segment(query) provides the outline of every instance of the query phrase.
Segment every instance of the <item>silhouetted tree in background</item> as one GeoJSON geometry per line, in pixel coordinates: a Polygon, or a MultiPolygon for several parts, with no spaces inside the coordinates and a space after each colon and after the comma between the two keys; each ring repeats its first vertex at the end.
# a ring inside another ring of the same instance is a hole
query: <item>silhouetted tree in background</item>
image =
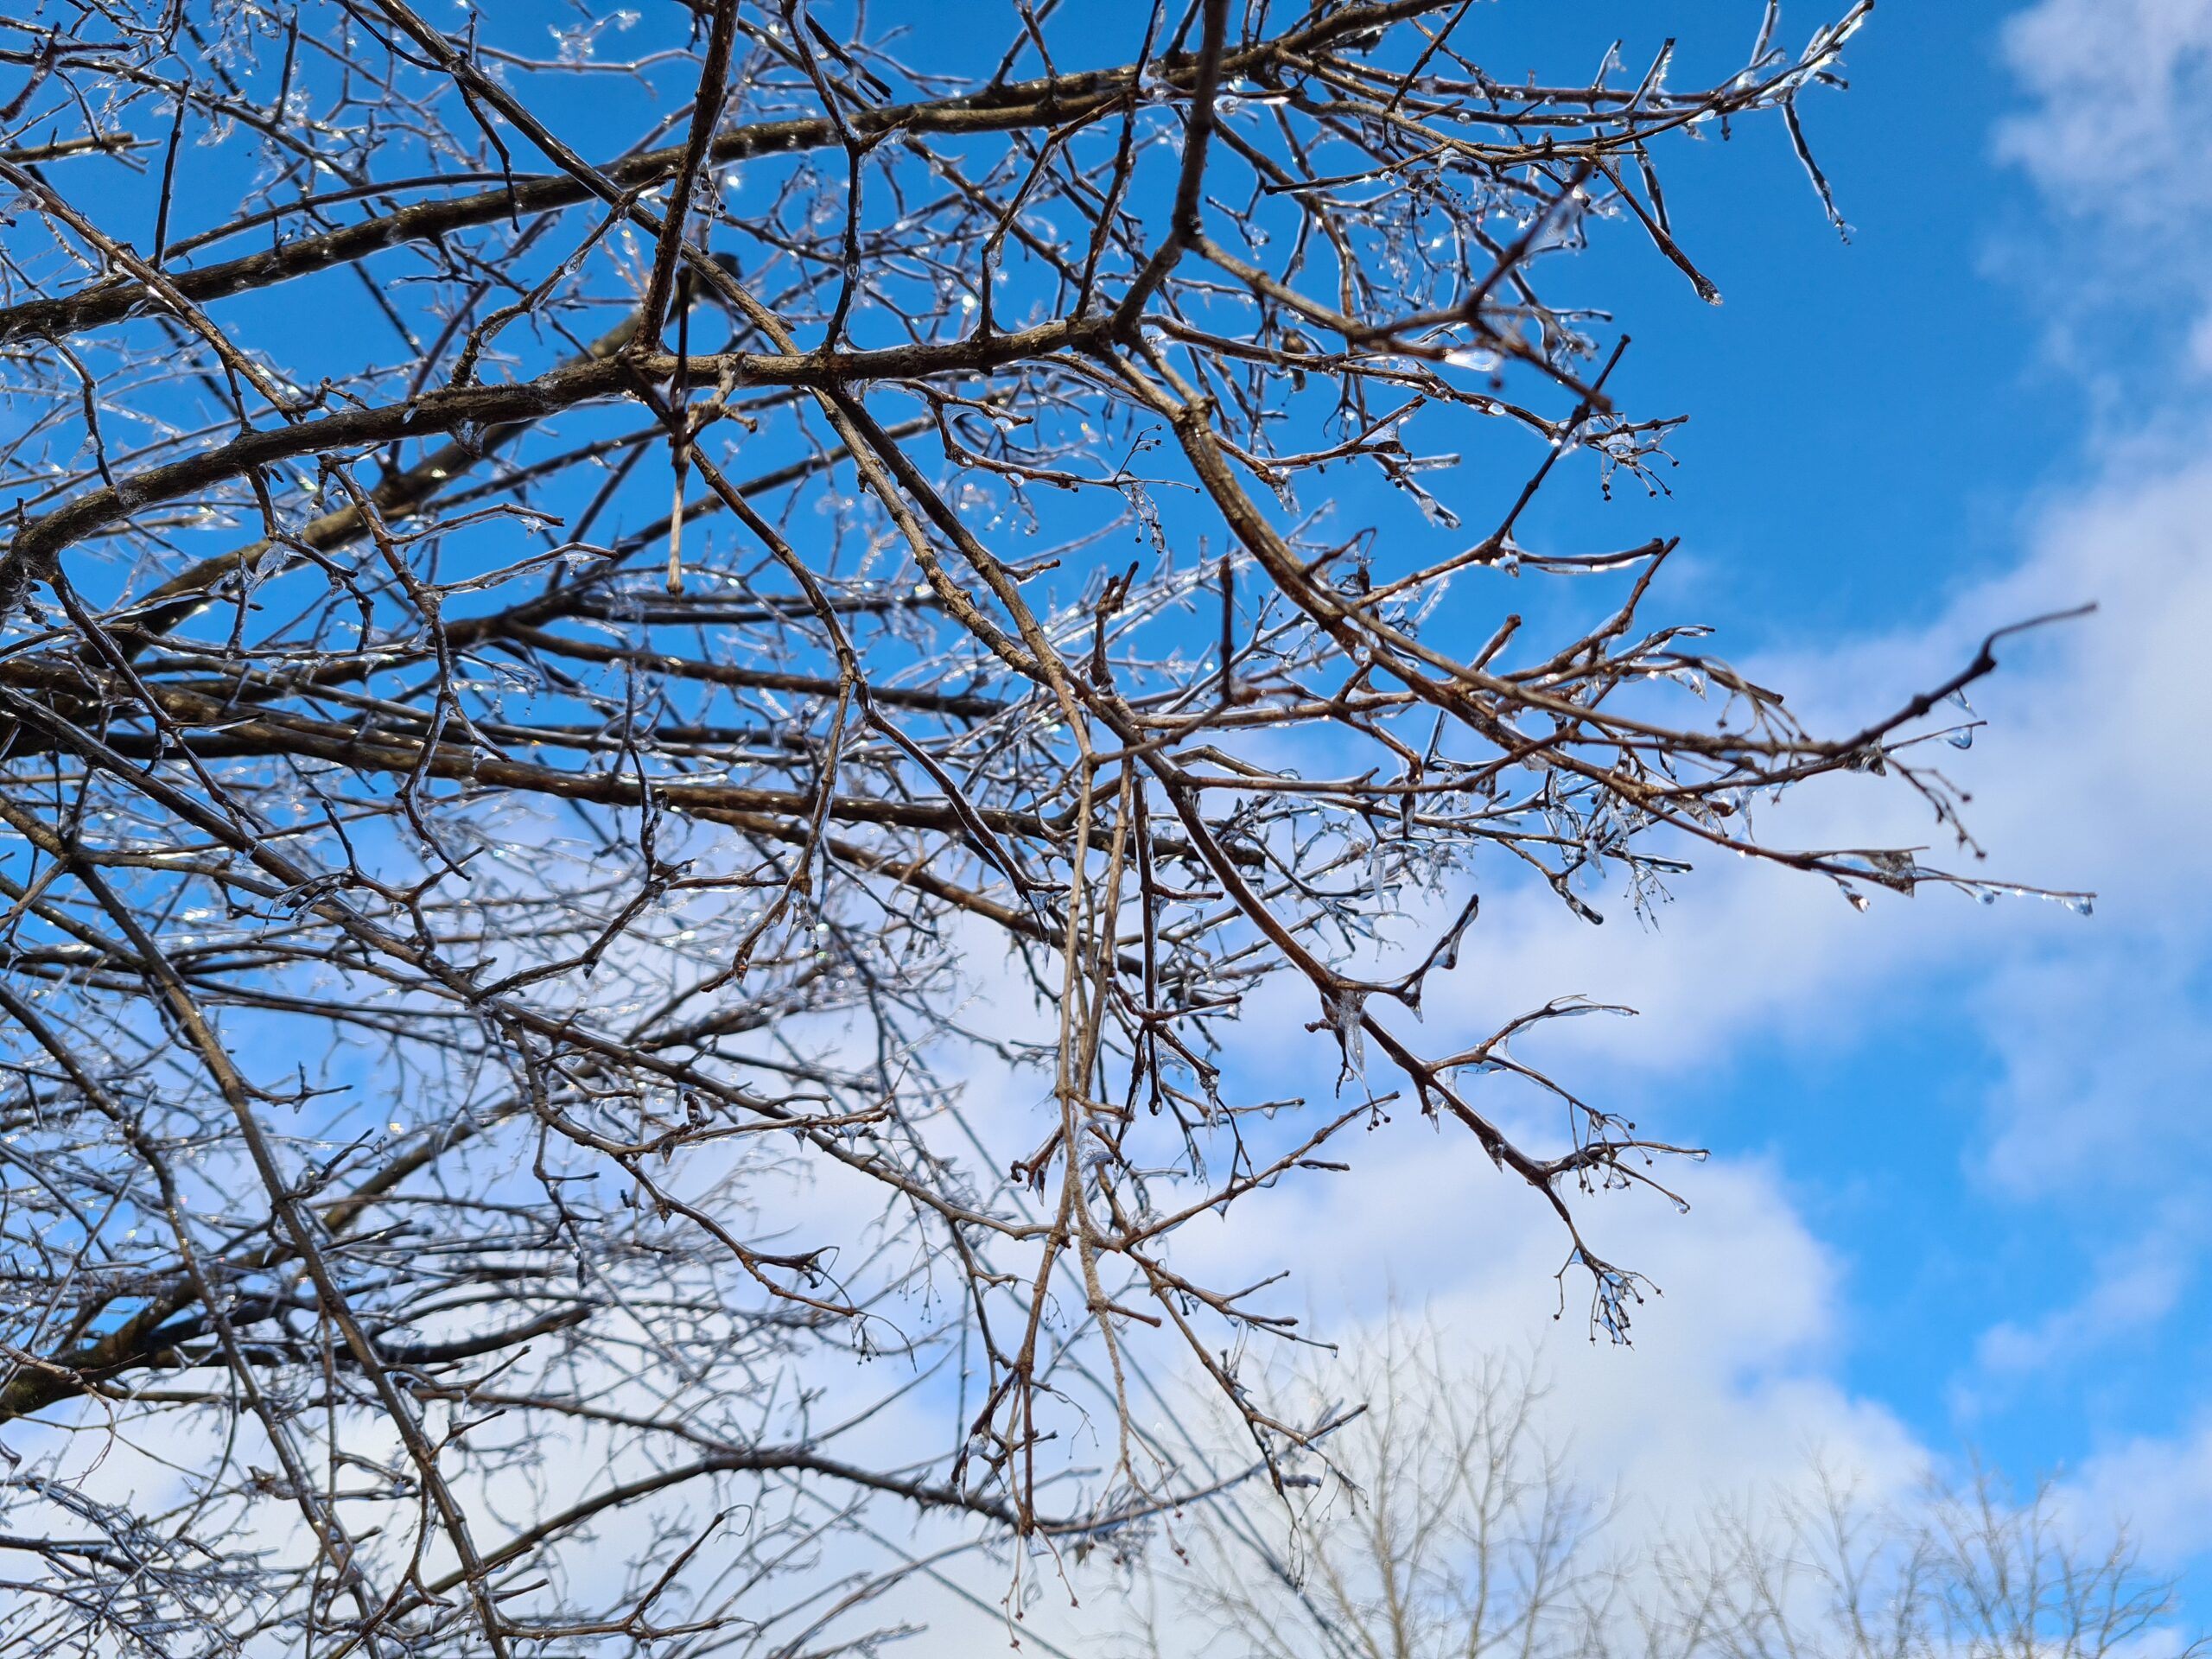
{"type": "MultiPolygon", "coordinates": [[[[1165,1643],[1165,1651],[1223,1651],[1256,1659],[2097,1659],[2133,1651],[2202,1652],[2173,1637],[2177,1586],[2146,1566],[2125,1530],[2100,1529],[2046,1484],[2021,1497],[1987,1475],[1875,1499],[1861,1478],[1808,1469],[1810,1478],[1665,1517],[1631,1513],[1571,1477],[1541,1373],[1529,1362],[1494,1354],[1469,1365],[1430,1327],[1393,1316],[1376,1342],[1349,1360],[1307,1359],[1279,1391],[1322,1411],[1361,1400],[1368,1408],[1301,1457],[1291,1506],[1248,1490],[1194,1509],[1183,1549],[1155,1553],[1154,1608],[1202,1624],[1203,1637],[1165,1643]]],[[[1155,1618],[1148,1649],[1164,1650],[1155,1618]]]]}

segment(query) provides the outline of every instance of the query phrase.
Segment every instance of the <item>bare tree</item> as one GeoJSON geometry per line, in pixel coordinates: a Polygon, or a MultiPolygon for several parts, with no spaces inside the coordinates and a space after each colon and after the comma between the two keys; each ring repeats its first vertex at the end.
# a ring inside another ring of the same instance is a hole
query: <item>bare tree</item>
{"type": "Polygon", "coordinates": [[[1278,1391],[1303,1402],[1322,1430],[1294,1453],[1283,1494],[1234,1490],[1192,1508],[1173,1551],[1155,1551],[1154,1609],[1202,1623],[1199,1643],[1163,1643],[1154,1623],[1148,1644],[1284,1659],[1321,1654],[1389,1659],[1573,1658],[1605,1647],[1605,1611],[1621,1568],[1605,1535],[1613,1506],[1573,1478],[1560,1446],[1545,1441],[1541,1375],[1527,1359],[1492,1354],[1469,1369],[1456,1363],[1440,1332],[1392,1315],[1378,1338],[1343,1359],[1309,1358],[1278,1391]]]}
{"type": "Polygon", "coordinates": [[[1694,1544],[1662,1548],[1654,1564],[1660,1590],[1637,1614],[1652,1659],[1770,1659],[1781,1654],[1828,1659],[2025,1659],[2026,1655],[2092,1659],[2140,1649],[2146,1637],[2171,1637],[2163,1646],[2183,1657],[2205,1651],[2212,1638],[2179,1637],[2177,1584],[2149,1569],[2124,1525],[2100,1540],[2047,1482],[2021,1497],[1986,1471],[1961,1484],[1936,1486],[1904,1507],[1869,1503],[1848,1483],[1816,1479],[1809,1494],[1777,1497],[1761,1507],[1715,1510],[1694,1544]]]}
{"type": "Polygon", "coordinates": [[[2147,1567],[2124,1528],[2099,1529],[2047,1483],[2021,1498],[1988,1473],[1874,1502],[1860,1486],[1812,1464],[1798,1483],[1738,1501],[1697,1497],[1693,1513],[1661,1518],[1578,1484],[1532,1361],[1492,1355],[1468,1367],[1434,1330],[1393,1316],[1378,1341],[1345,1362],[1307,1361],[1282,1390],[1342,1427],[1303,1451],[1288,1503],[1257,1487],[1223,1494],[1191,1510],[1175,1550],[1150,1553],[1148,1651],[1230,1653],[1244,1659],[1594,1659],[1626,1654],[1663,1659],[2095,1659],[2144,1648],[2191,1656],[2212,1644],[2178,1635],[2177,1584],[2147,1567]]]}
{"type": "Polygon", "coordinates": [[[404,0],[90,0],[67,25],[0,19],[7,541],[0,559],[6,1320],[8,1651],[564,1654],[651,1637],[679,1651],[814,1651],[868,1640],[900,1566],[856,1555],[885,1503],[946,1518],[926,1548],[1012,1538],[1016,1556],[1107,1536],[1242,1468],[1271,1472],[1315,1430],[1237,1381],[1236,1344],[1290,1325],[1253,1289],[1197,1282],[1168,1249],[1182,1225],[1316,1166],[1399,1105],[1450,1124],[1555,1224],[1597,1328],[1624,1330],[1640,1282],[1586,1236],[1579,1193],[1656,1182],[1664,1145],[1531,1070],[1510,1045],[1579,1001],[1417,1044],[1404,1021],[1476,920],[1478,889],[1525,873],[1588,921],[1602,880],[1643,898],[1701,849],[1777,860],[1844,890],[1980,885],[1904,850],[1772,847],[1751,826],[1768,795],[1824,774],[1881,774],[1958,833],[1955,794],[1922,748],[1992,649],[1923,694],[1826,736],[1643,607],[1671,548],[1524,545],[1529,503],[1557,480],[1655,484],[1672,416],[1626,410],[1607,390],[1627,339],[1543,292],[1591,235],[1630,237],[1710,299],[1660,190],[1668,146],[1776,123],[1833,215],[1797,108],[1834,72],[1866,0],[1786,48],[1768,5],[1746,57],[1686,89],[1671,56],[1560,81],[1478,61],[1460,0],[1089,8],[939,9],[903,35],[854,5],[696,0],[633,12],[531,7],[416,10],[404,0]],[[1337,1101],[1265,1101],[1223,1071],[1221,1031],[1270,976],[1301,983],[1337,1101]],[[1239,1404],[1245,1461],[1202,1477],[1132,1407],[1176,1348],[1239,1404]],[[1524,1146],[1482,1103],[1476,1078],[1503,1071],[1554,1092],[1559,1138],[1524,1146]],[[959,1085],[978,1074],[1021,1105],[985,1111],[959,1085]]]}

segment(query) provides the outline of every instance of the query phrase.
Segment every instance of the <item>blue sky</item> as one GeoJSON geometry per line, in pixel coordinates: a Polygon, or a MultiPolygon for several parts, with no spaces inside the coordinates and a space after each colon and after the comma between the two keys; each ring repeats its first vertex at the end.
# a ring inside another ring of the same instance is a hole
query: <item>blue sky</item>
{"type": "MultiPolygon", "coordinates": [[[[1383,1283],[1476,1350],[1540,1344],[1581,1474],[1649,1516],[1804,1475],[1815,1458],[1893,1493],[1980,1458],[2020,1483],[2057,1478],[2088,1525],[2129,1518],[2155,1567],[2183,1576],[2193,1627],[2212,1611],[2212,1344],[2196,1315],[2212,1246],[2212,1212],[2190,1179],[2212,1137],[2212,852],[2205,844],[2212,700],[2193,671],[2212,612],[2212,278],[2211,5],[2202,0],[2044,0],[2013,5],[1884,3],[1847,52],[1850,92],[1807,100],[1805,124],[1853,232],[1839,239],[1777,124],[1745,123],[1730,144],[1675,145],[1664,161],[1677,237],[1726,296],[1712,308],[1634,236],[1617,236],[1548,275],[1550,297],[1606,302],[1636,342],[1615,385],[1637,415],[1684,414],[1668,499],[1600,499],[1593,470],[1549,492],[1521,540],[1570,552],[1682,537],[1648,619],[1714,624],[1714,648],[1834,727],[1889,707],[1963,663],[1991,629],[2094,600],[2096,615],[2013,644],[1974,706],[1988,723],[1954,762],[1994,879],[2098,892],[2093,918],[2022,898],[1986,907],[1940,890],[1855,914],[1826,887],[1757,866],[1700,869],[1650,928],[1615,896],[1601,931],[1573,922],[1548,895],[1491,892],[1462,969],[1430,1001],[1483,1029],[1548,996],[1574,991],[1643,1009],[1637,1021],[1573,1020],[1528,1055],[1628,1116],[1717,1151],[1682,1184],[1695,1209],[1605,1207],[1593,1235],[1663,1286],[1629,1351],[1587,1346],[1573,1318],[1554,1324],[1556,1241],[1530,1206],[1408,1119],[1367,1140],[1353,1173],[1292,1191],[1184,1248],[1192,1270],[1239,1281],[1291,1264],[1323,1336],[1355,1342],[1383,1283]]],[[[1722,78],[1743,60],[1758,7],[1647,3],[1558,9],[1504,0],[1477,9],[1462,35],[1499,77],[1586,78],[1612,35],[1632,67],[1677,37],[1676,85],[1722,78]]],[[[1819,796],[1767,827],[1782,842],[1888,845],[1942,839],[1897,804],[1819,796]]],[[[1249,1009],[1240,1052],[1258,1090],[1325,1093],[1316,1055],[1281,1041],[1313,1014],[1289,988],[1249,1009]]],[[[1345,488],[1345,516],[1406,510],[1345,488]]],[[[1497,610],[1546,602],[1492,578],[1497,610]]],[[[1782,40],[1795,46],[1817,15],[1789,6],[1782,40]]]]}
{"type": "MultiPolygon", "coordinates": [[[[2128,496],[2149,480],[2116,454],[2145,426],[2194,404],[2180,295],[2111,264],[2073,274],[2082,283],[2119,279],[2107,301],[2134,314],[2088,372],[2046,308],[2066,262],[2092,259],[2077,206],[2014,155],[2052,115],[2033,96],[2032,40],[1998,7],[1922,4],[1884,7],[1848,54],[1852,92],[1808,110],[1808,125],[1853,232],[1847,248],[1826,225],[1778,129],[1746,130],[1715,167],[1676,169],[1669,201],[1727,303],[1710,311],[1683,293],[1656,295],[1630,383],[1689,412],[1665,518],[1693,556],[1693,606],[1738,652],[1819,653],[1840,632],[1875,638],[1941,626],[1974,590],[2023,564],[2052,516],[2101,487],[2128,496]]],[[[2007,1020],[1977,1019],[1974,1006],[2024,950],[2052,973],[2103,944],[2055,917],[2025,944],[1964,905],[1945,906],[1944,930],[1965,936],[1958,958],[1772,1036],[1748,1033],[1731,1045],[1700,1110],[1717,1146],[1768,1147],[1808,1224],[1845,1263],[1846,1330],[1839,1374],[1938,1446],[1970,1437],[2012,1469],[2079,1464],[2119,1438],[2177,1433],[2212,1400],[2177,1380],[2212,1376],[2184,1286],[2174,1285],[2171,1306],[2001,1388],[1986,1388],[1975,1357],[1993,1325],[2030,1325],[2090,1290],[2131,1229],[2104,1173],[2083,1169],[2075,1189],[2023,1196],[1988,1173],[1981,1150],[2007,1090],[2007,1020]]],[[[2202,931],[2191,996],[2141,1010],[2095,1040],[2161,1048],[2188,1035],[2160,1025],[2204,1013],[2202,931]]],[[[1718,8],[1615,7],[1628,48],[1710,21],[1718,8]]],[[[2039,846],[2012,846],[1992,827],[1992,868],[2064,885],[2073,873],[2038,864],[2039,846]]],[[[2172,1111],[2201,1125],[2212,1084],[2201,1071],[2178,1077],[2172,1111]]],[[[1984,741],[1997,766],[2035,766],[1999,725],[1984,741]]],[[[2102,573],[2084,560],[2078,596],[2096,599],[2102,573]]],[[[2126,7],[2113,7],[2105,25],[2127,29],[2126,7]]]]}
{"type": "MultiPolygon", "coordinates": [[[[1636,340],[1614,385],[1637,414],[1684,414],[1669,499],[1601,500],[1593,472],[1547,492],[1521,539],[1578,551],[1681,536],[1651,616],[1714,624],[1717,649],[1840,723],[1894,702],[1961,663],[1991,628],[2094,598],[2099,616],[2006,652],[2005,673],[1975,702],[1991,724],[1959,762],[1995,877],[2101,893],[2092,920],[2022,899],[1986,909],[1942,891],[1855,915],[1826,887],[1759,868],[1700,871],[1656,926],[1581,927],[1548,899],[1505,895],[1454,985],[1476,1022],[1570,990],[1643,1008],[1637,1022],[1577,1021],[1544,1051],[1582,1087],[1719,1154],[1688,1182],[1692,1216],[1621,1209],[1603,1224],[1667,1289],[1628,1352],[1552,1344],[1591,1469],[1636,1491],[1788,1477],[1815,1448],[1889,1472],[1980,1452],[2018,1478],[2062,1471],[2098,1512],[2133,1511],[2155,1555],[2212,1593],[2212,1349],[2192,1316],[2212,1235],[2177,1175],[2212,1145],[2207,858],[2194,827],[2209,801],[2189,652],[2212,613],[2212,476],[2190,454],[2206,422],[2207,312],[2212,205],[2189,164],[2212,34],[2205,0],[2045,0],[2019,7],[1893,0],[1850,43],[1847,92],[1806,99],[1807,130],[1853,232],[1840,239],[1774,120],[1664,156],[1676,233],[1726,296],[1710,308],[1636,236],[1616,233],[1548,275],[1551,297],[1606,303],[1636,340]]],[[[1484,1345],[1549,1332],[1557,1243],[1535,1214],[1407,1124],[1369,1143],[1357,1174],[1299,1191],[1217,1247],[1268,1268],[1289,1260],[1332,1336],[1350,1336],[1385,1279],[1484,1345]]],[[[1501,0],[1478,8],[1460,36],[1502,78],[1586,79],[1613,36],[1632,67],[1677,38],[1676,85],[1723,79],[1744,61],[1760,7],[1688,0],[1556,8],[1501,0]]],[[[1282,1044],[1312,1014],[1289,990],[1247,1020],[1248,1060],[1291,1090],[1323,1092],[1319,1047],[1282,1044]]],[[[1054,20],[1063,62],[1120,60],[1132,51],[1141,9],[1093,3],[1054,20]]],[[[563,130],[588,149],[631,141],[635,111],[565,104],[563,130]]],[[[1345,479],[1345,513],[1410,516],[1404,504],[1345,479]]],[[[1789,5],[1781,39],[1793,48],[1827,12],[1789,5]]],[[[1808,823],[1872,810],[1820,798],[1808,823]]],[[[1535,582],[1484,597],[1543,604],[1535,582]]],[[[275,321],[315,330],[308,305],[275,321]]]]}
{"type": "MultiPolygon", "coordinates": [[[[2207,690],[2192,675],[2212,607],[2212,307],[2211,0],[1886,0],[1847,53],[1851,92],[1807,99],[1807,130],[1853,231],[1840,240],[1775,121],[1746,122],[1732,143],[1674,146],[1667,179],[1677,234],[1726,299],[1708,308],[1647,247],[1618,235],[1557,276],[1549,297],[1602,297],[1636,340],[1614,385],[1638,414],[1685,414],[1666,500],[1600,500],[1593,473],[1549,492],[1521,539],[1586,550],[1681,535],[1655,616],[1714,624],[1719,651],[1836,719],[1886,707],[1962,661],[1991,628],[2091,599],[2098,615],[2021,644],[1975,704],[1990,724],[1957,763],[1996,877],[2099,892],[2094,918],[2022,899],[1986,908],[1942,891],[1853,914],[1830,890],[1758,867],[1699,871],[1652,928],[1619,906],[1603,931],[1508,893],[1452,985],[1471,1004],[1580,992],[1643,1007],[1638,1021],[1574,1021],[1544,1050],[1594,1095],[1718,1154],[1687,1183],[1693,1214],[1623,1210],[1606,1224],[1666,1288],[1629,1351],[1550,1344],[1589,1467],[1647,1493],[1786,1476],[1815,1447],[1892,1472],[1980,1451],[2017,1478],[2057,1471],[2096,1512],[2133,1514],[2155,1560],[2187,1575],[2198,1620],[2212,1617],[2212,1343],[2196,1316],[2212,1252],[2212,1211],[2190,1184],[2212,1141],[2212,929],[2207,690]]],[[[1343,1336],[1384,1280],[1484,1345],[1549,1332],[1557,1240],[1470,1159],[1437,1160],[1414,1123],[1370,1141],[1357,1174],[1298,1190],[1243,1234],[1195,1247],[1299,1268],[1306,1294],[1343,1336]]],[[[1631,66],[1679,37],[1677,85],[1723,77],[1743,61],[1759,6],[1698,0],[1557,7],[1495,0],[1459,35],[1501,76],[1586,77],[1613,35],[1631,66]]],[[[1253,1008],[1249,1060],[1316,1093],[1314,1049],[1279,1052],[1312,1010],[1287,1001],[1253,1008]]],[[[1099,60],[1128,53],[1121,4],[1094,0],[1065,21],[1099,60]]],[[[309,297],[265,315],[267,343],[307,348],[326,320],[309,297]]],[[[563,129],[595,154],[634,137],[581,101],[563,129]]],[[[1817,14],[1790,5],[1782,38],[1794,48],[1817,14]]],[[[1815,798],[1803,823],[1870,810],[1815,798]]]]}
{"type": "MultiPolygon", "coordinates": [[[[2013,6],[1885,3],[1847,52],[1850,93],[1808,102],[1806,126],[1853,230],[1847,247],[1827,224],[1778,125],[1748,125],[1729,146],[1675,147],[1668,188],[1678,236],[1726,297],[1709,309],[1643,248],[1597,249],[1581,272],[1637,340],[1618,384],[1640,413],[1686,412],[1669,501],[1603,505],[1592,482],[1557,493],[1545,532],[1616,547],[1658,528],[1684,537],[1667,614],[1717,624],[1719,650],[1821,708],[1866,710],[1912,688],[1915,670],[1965,658],[1982,632],[2037,611],[2095,599],[2097,616],[2021,645],[1975,706],[1991,722],[1959,764],[1994,876],[2100,891],[2094,919],[2019,899],[1988,910],[1941,893],[1853,915],[1829,893],[1801,893],[1757,872],[1700,872],[1653,931],[1586,940],[1533,912],[1503,926],[1542,988],[1640,1003],[1648,1018],[1601,1034],[1576,1021],[1573,1062],[1721,1152],[1682,1236],[1659,1243],[1684,1293],[1649,1314],[1640,1357],[1592,1359],[1620,1373],[1586,1385],[1610,1397],[1638,1374],[1668,1389],[1713,1389],[1787,1439],[1961,1459],[1975,1449],[2017,1478],[2057,1471],[2099,1511],[2133,1513],[2152,1555],[2188,1575],[2196,1612],[2212,1603],[2212,1346],[2197,1316],[2212,1227],[2190,1177],[2212,1135],[2212,907],[2204,903],[2205,692],[2191,681],[2196,639],[2212,619],[2212,486],[2193,451],[2206,431],[2212,190],[2201,179],[2212,9],[2195,0],[2013,6]],[[1667,1354],[1704,1342],[1713,1351],[1686,1370],[1667,1354]],[[1755,1304],[1772,1315],[1764,1333],[1731,1313],[1755,1304]]],[[[1493,73],[1586,73],[1610,31],[1633,67],[1679,35],[1681,81],[1726,72],[1756,8],[1648,4],[1579,8],[1575,30],[1547,9],[1503,3],[1479,13],[1493,73]]],[[[1361,1256],[1437,1305],[1511,1328],[1550,1287],[1500,1295],[1496,1255],[1459,1269],[1421,1258],[1465,1200],[1444,1193],[1361,1256]]],[[[1338,1200],[1340,1219],[1411,1179],[1404,1170],[1338,1200]]],[[[1733,1452],[1714,1447],[1705,1471],[1726,1479],[1733,1452]]],[[[1784,41],[1814,18],[1790,7],[1784,41]]]]}

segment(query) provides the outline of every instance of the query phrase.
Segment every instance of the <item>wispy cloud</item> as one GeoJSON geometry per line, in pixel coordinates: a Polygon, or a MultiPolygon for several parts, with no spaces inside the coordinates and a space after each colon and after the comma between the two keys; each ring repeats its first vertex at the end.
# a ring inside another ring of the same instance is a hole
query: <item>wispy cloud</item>
{"type": "Polygon", "coordinates": [[[2024,165],[2053,203],[2066,210],[2139,225],[2171,224],[2177,214],[2212,203],[2212,172],[2202,162],[2212,137],[2212,4],[2206,0],[2044,0],[2010,18],[2001,35],[2004,58],[2030,97],[2030,108],[2002,122],[1996,135],[1999,156],[2024,165]]]}

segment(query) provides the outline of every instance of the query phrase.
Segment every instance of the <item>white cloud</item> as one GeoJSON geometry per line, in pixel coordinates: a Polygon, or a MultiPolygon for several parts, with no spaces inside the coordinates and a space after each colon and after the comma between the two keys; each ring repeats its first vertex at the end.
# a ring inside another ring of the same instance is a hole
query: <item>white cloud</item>
{"type": "Polygon", "coordinates": [[[1555,1382],[1548,1420],[1572,1440],[1585,1478],[1637,1499],[1676,1498],[1803,1475],[1814,1449],[1888,1483],[1907,1478],[1919,1463],[1909,1436],[1885,1408],[1847,1394],[1830,1375],[1841,1340],[1838,1261],[1804,1226],[1777,1172],[1761,1162],[1718,1161],[1700,1173],[1694,1215],[1616,1195],[1586,1205],[1592,1232],[1616,1258],[1645,1270],[1662,1293],[1638,1313],[1631,1349],[1589,1340],[1586,1281],[1571,1271],[1565,1278],[1564,1311],[1553,1278],[1567,1252],[1567,1237],[1526,1192],[1496,1174],[1458,1132],[1403,1121],[1381,1132],[1351,1173],[1314,1181],[1186,1248],[1182,1257],[1219,1282],[1290,1264],[1312,1301],[1311,1334],[1325,1340],[1357,1344],[1380,1318],[1385,1289],[1406,1306],[1424,1309],[1467,1356],[1535,1347],[1555,1382]]]}
{"type": "Polygon", "coordinates": [[[2100,1344],[2158,1323],[2176,1309],[2197,1274],[2191,1253],[2202,1248],[2206,1229],[2195,1204],[2170,1202],[2157,1208],[2143,1228],[2099,1260],[2091,1284],[2082,1296],[2030,1323],[2000,1322],[1982,1333],[1977,1357],[1984,1372],[1999,1380],[2061,1370],[2100,1344]]]}
{"type": "Polygon", "coordinates": [[[2074,1486],[2087,1513],[2128,1516],[2134,1533],[2152,1559],[2171,1567],[2212,1552],[2212,1410],[2200,1414],[2191,1427],[2176,1437],[2138,1437],[2088,1460],[2074,1486]]]}
{"type": "MultiPolygon", "coordinates": [[[[1989,255],[2042,321],[2046,352],[2088,393],[2090,414],[2101,423],[2143,433],[2158,425],[2149,411],[2202,396],[2212,355],[2208,220],[2212,198],[2212,0],[2041,0],[2015,13],[2000,29],[2001,54],[2024,98],[2023,106],[1994,130],[1997,157],[2022,169],[2055,213],[2031,217],[1991,243],[1989,255]]],[[[2184,442],[2196,437],[2196,423],[2185,423],[2184,442]]]]}
{"type": "Polygon", "coordinates": [[[1575,1051],[1630,1069],[1683,1071],[1762,1029],[1854,1042],[1890,1014],[1946,997],[1962,1031],[1985,1039],[2005,1068],[1991,1105],[1986,1170],[2022,1196],[2069,1184],[2126,1184],[2139,1160],[2181,1135],[2202,1140],[2212,1126],[2173,1109],[2212,1077],[2212,1044],[2196,1016],[2208,947],[2201,896],[2212,877],[2212,768],[2202,764],[2212,689],[2197,660],[2212,614],[2212,467],[2173,476],[2119,475],[2082,501],[2050,515],[2016,570],[1961,591],[1928,628],[1746,664],[1758,677],[1808,690],[1817,724],[1840,725],[1897,701],[1965,661],[1992,627],[2094,599],[2096,613],[1999,646],[2000,671],[1972,693],[1986,723],[1972,751],[1942,762],[1973,793],[1967,822],[1991,854],[1986,864],[1955,849],[1916,802],[1858,779],[1769,817],[1765,831],[1783,844],[1847,844],[1890,835],[1932,844],[1925,861],[1988,879],[2097,891],[2096,915],[2086,920],[2057,906],[2010,897],[1986,909],[1940,888],[1908,901],[1879,894],[1871,915],[1857,915],[1823,882],[1724,858],[1686,879],[1654,928],[1639,928],[1623,905],[1604,929],[1570,926],[1544,893],[1519,894],[1486,910],[1453,985],[1462,1002],[1498,1015],[1569,989],[1639,1007],[1645,1020],[1576,1024],[1575,1051]]]}
{"type": "Polygon", "coordinates": [[[2001,157],[2022,163],[2061,206],[2134,223],[2152,224],[2212,200],[2212,171],[2202,164],[2212,130],[2212,3],[2205,0],[2044,0],[2010,19],[2001,33],[2005,60],[2037,104],[2033,111],[1999,124],[1997,145],[2001,157]]]}

